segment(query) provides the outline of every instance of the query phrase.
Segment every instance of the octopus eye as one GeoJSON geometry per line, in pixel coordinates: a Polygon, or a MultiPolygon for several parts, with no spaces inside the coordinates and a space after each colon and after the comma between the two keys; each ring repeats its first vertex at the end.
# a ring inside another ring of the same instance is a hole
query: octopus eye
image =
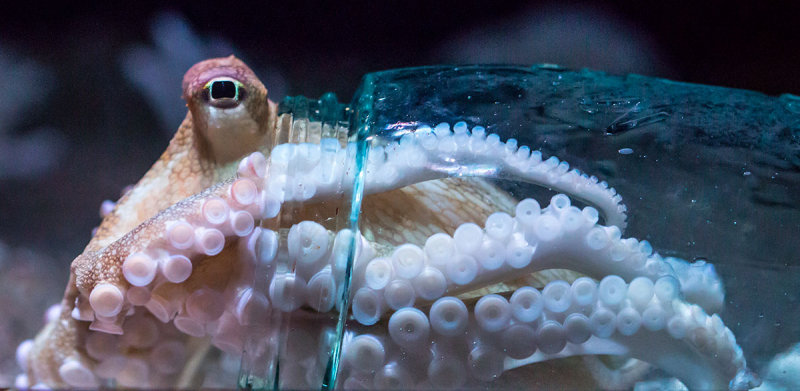
{"type": "Polygon", "coordinates": [[[204,87],[202,93],[205,100],[215,107],[224,108],[229,108],[236,107],[245,98],[246,90],[243,84],[237,80],[226,78],[217,78],[209,81],[204,87]]]}

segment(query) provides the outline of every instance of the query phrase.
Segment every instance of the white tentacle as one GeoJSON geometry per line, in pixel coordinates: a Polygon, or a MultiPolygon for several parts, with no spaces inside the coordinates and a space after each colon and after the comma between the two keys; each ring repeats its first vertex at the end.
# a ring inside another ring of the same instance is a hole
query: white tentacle
{"type": "MultiPolygon", "coordinates": [[[[556,194],[544,208],[534,199],[519,200],[513,215],[497,211],[484,220],[459,225],[451,236],[438,232],[421,243],[406,243],[387,250],[374,247],[363,237],[358,237],[351,289],[352,316],[361,325],[349,334],[343,350],[345,385],[376,387],[458,388],[468,383],[490,381],[510,369],[550,359],[576,355],[613,354],[640,359],[663,369],[693,388],[747,388],[757,382],[748,371],[742,352],[731,332],[716,314],[725,296],[712,266],[659,256],[648,242],[622,236],[626,211],[614,189],[552,157],[543,161],[540,154],[516,143],[459,123],[451,130],[448,124],[421,128],[395,142],[372,149],[363,169],[365,194],[384,192],[423,181],[451,176],[499,176],[535,183],[578,196],[592,206],[577,208],[566,194],[556,194]],[[524,285],[511,292],[481,296],[475,303],[465,303],[459,296],[522,275],[554,268],[573,270],[588,275],[572,282],[552,281],[541,290],[524,285]],[[598,224],[601,212],[606,224],[598,224]]],[[[291,312],[306,308],[322,313],[341,307],[342,272],[353,233],[348,230],[330,232],[317,222],[301,221],[282,234],[257,225],[277,216],[284,203],[292,201],[315,202],[341,197],[342,186],[352,182],[357,172],[355,144],[343,146],[335,139],[322,139],[319,144],[279,144],[267,158],[256,152],[240,162],[238,177],[183,201],[157,215],[144,229],[159,233],[135,242],[128,254],[118,254],[121,273],[93,276],[99,283],[77,298],[73,318],[90,323],[87,354],[65,359],[59,371],[60,379],[71,387],[95,386],[103,379],[115,378],[120,384],[160,385],[186,361],[185,336],[209,336],[212,344],[232,354],[241,353],[248,329],[257,326],[270,311],[291,312]],[[225,283],[192,286],[192,275],[214,272],[209,258],[234,251],[238,262],[227,266],[225,283]],[[269,286],[264,294],[248,285],[256,268],[267,265],[269,286]]],[[[322,359],[315,338],[306,339],[296,362],[314,363],[322,359]]],[[[310,372],[291,377],[291,384],[310,388],[310,372]]],[[[21,346],[18,353],[24,363],[27,348],[21,346]]],[[[266,354],[266,346],[250,347],[266,354]]]]}

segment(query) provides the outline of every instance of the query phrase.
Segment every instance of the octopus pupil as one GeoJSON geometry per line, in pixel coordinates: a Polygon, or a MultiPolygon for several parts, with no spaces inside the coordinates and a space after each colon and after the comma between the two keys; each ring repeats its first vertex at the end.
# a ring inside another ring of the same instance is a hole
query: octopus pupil
{"type": "Polygon", "coordinates": [[[237,98],[237,89],[235,84],[231,81],[216,81],[212,83],[210,90],[211,96],[214,99],[233,98],[237,98]]]}

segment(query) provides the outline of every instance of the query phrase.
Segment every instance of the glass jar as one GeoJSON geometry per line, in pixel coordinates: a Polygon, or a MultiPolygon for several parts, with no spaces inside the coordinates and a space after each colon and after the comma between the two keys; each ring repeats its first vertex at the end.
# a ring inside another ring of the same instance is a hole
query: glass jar
{"type": "MultiPolygon", "coordinates": [[[[754,92],[684,83],[635,75],[614,76],[594,71],[572,71],[549,65],[529,67],[506,66],[424,67],[366,74],[349,107],[327,93],[317,101],[300,96],[287,98],[279,105],[278,129],[273,145],[328,142],[345,149],[350,171],[338,184],[339,196],[314,205],[297,200],[283,205],[279,217],[263,224],[276,232],[274,261],[258,270],[254,286],[268,297],[284,297],[258,316],[264,321],[249,330],[239,378],[240,389],[319,388],[485,388],[553,387],[590,388],[607,385],[602,376],[624,372],[597,360],[547,361],[551,358],[591,353],[636,354],[664,369],[642,377],[649,381],[687,371],[681,379],[691,387],[709,385],[689,369],[666,363],[672,348],[661,346],[664,326],[633,333],[619,326],[614,335],[648,340],[586,347],[568,329],[567,319],[594,319],[595,307],[574,308],[579,286],[594,286],[574,273],[539,269],[574,269],[601,282],[612,273],[590,260],[570,259],[570,241],[553,251],[564,251],[564,260],[541,260],[542,267],[531,267],[531,254],[548,248],[549,235],[525,226],[518,202],[530,198],[562,218],[577,210],[591,223],[606,227],[610,238],[635,248],[646,257],[632,268],[616,265],[630,293],[636,276],[645,275],[657,285],[667,275],[686,287],[677,298],[706,308],[704,322],[733,331],[750,368],[767,375],[771,358],[798,341],[800,333],[796,285],[800,278],[795,239],[800,231],[800,98],[793,96],[770,97],[754,92]],[[314,221],[330,232],[324,261],[310,270],[289,246],[290,227],[300,227],[300,221],[314,221]],[[516,303],[514,297],[546,297],[552,307],[567,299],[566,309],[547,307],[537,320],[503,313],[516,303]],[[449,334],[440,314],[465,315],[464,328],[449,334]],[[499,261],[478,252],[500,240],[505,254],[499,261]],[[447,262],[437,264],[431,250],[455,247],[447,262]],[[520,162],[534,160],[545,166],[541,174],[520,162]],[[492,316],[507,317],[502,326],[491,326],[492,316]],[[617,190],[584,192],[586,187],[606,188],[605,183],[617,190]],[[528,259],[513,262],[512,247],[528,259]],[[391,159],[403,159],[403,164],[389,167],[391,159]],[[307,302],[296,301],[301,288],[307,302]],[[531,347],[524,335],[540,342],[531,347]],[[560,175],[578,176],[568,183],[560,175]],[[526,239],[517,249],[511,242],[526,239]],[[616,192],[625,197],[621,208],[616,192]]],[[[742,386],[755,378],[741,370],[725,385],[742,386]]],[[[637,307],[629,301],[619,307],[603,304],[623,320],[622,310],[637,307]]],[[[591,339],[603,339],[594,322],[591,339]]],[[[557,235],[573,235],[565,225],[557,235]]]]}

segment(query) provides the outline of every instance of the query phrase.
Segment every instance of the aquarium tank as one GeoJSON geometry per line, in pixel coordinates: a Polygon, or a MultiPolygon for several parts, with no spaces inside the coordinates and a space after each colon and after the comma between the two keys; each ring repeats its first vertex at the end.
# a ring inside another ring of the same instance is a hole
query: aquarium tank
{"type": "Polygon", "coordinates": [[[316,98],[293,96],[273,104],[252,72],[233,57],[195,65],[184,79],[184,93],[191,115],[159,162],[111,210],[85,253],[75,260],[63,303],[52,310],[40,335],[19,345],[17,387],[216,387],[244,389],[623,389],[786,389],[800,386],[800,332],[798,246],[800,223],[800,97],[788,94],[776,97],[750,91],[547,65],[432,66],[367,73],[351,100],[328,93],[316,98]],[[145,215],[149,203],[164,205],[145,215]],[[182,190],[188,197],[167,198],[182,190]]]}

